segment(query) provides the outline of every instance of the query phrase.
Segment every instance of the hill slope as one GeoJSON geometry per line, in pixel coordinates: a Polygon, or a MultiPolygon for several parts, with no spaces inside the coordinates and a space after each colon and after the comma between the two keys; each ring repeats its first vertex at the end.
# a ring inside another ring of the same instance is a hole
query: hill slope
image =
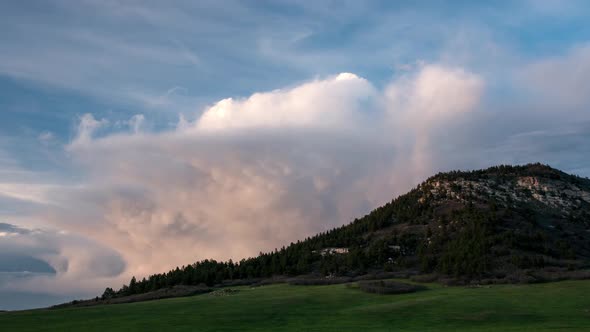
{"type": "Polygon", "coordinates": [[[235,263],[206,260],[185,266],[141,280],[132,279],[130,283],[117,291],[108,288],[103,295],[105,299],[148,292],[176,285],[214,285],[250,283],[275,276],[289,276],[312,275],[327,282],[337,276],[353,277],[369,273],[392,272],[411,274],[433,274],[433,278],[443,279],[452,282],[502,283],[529,282],[589,277],[587,270],[590,265],[590,180],[570,175],[540,163],[521,166],[500,166],[478,171],[441,173],[430,178],[411,191],[376,209],[366,216],[351,223],[271,252],[235,263]]]}

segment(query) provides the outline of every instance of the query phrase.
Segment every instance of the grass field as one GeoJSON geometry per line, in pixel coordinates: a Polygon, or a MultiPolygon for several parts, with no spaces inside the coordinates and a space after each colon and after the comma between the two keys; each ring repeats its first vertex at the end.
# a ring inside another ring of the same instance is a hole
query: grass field
{"type": "Polygon", "coordinates": [[[363,293],[358,289],[341,285],[319,286],[305,286],[273,285],[255,288],[241,287],[237,293],[223,296],[205,295],[139,303],[55,310],[40,310],[0,313],[0,331],[11,331],[364,331],[586,331],[590,331],[590,281],[566,281],[555,283],[528,285],[500,285],[484,288],[442,287],[430,283],[427,290],[412,294],[394,295],[378,295],[363,293]]]}

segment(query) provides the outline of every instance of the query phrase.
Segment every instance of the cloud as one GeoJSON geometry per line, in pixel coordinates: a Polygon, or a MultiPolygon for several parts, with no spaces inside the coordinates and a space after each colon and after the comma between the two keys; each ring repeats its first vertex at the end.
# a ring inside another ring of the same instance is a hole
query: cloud
{"type": "Polygon", "coordinates": [[[6,237],[8,236],[12,236],[31,233],[30,232],[30,230],[13,225],[5,223],[0,223],[0,236],[6,237]]]}
{"type": "Polygon", "coordinates": [[[43,131],[38,135],[38,139],[43,145],[47,145],[51,144],[51,142],[55,140],[55,135],[51,132],[47,131],[43,131]]]}
{"type": "Polygon", "coordinates": [[[92,114],[87,113],[80,117],[79,122],[77,129],[77,135],[75,139],[73,144],[82,144],[91,140],[93,135],[98,129],[107,125],[109,120],[104,119],[96,120],[92,114]]]}
{"type": "Polygon", "coordinates": [[[144,124],[145,120],[145,118],[143,114],[137,114],[133,116],[132,116],[130,120],[129,119],[128,124],[132,132],[136,134],[140,132],[144,124]]]}
{"type": "MultiPolygon", "coordinates": [[[[416,125],[420,123],[429,125],[433,122],[440,121],[446,117],[470,111],[477,105],[483,90],[483,82],[481,78],[474,74],[459,68],[447,68],[436,65],[424,65],[417,74],[408,78],[405,77],[389,86],[386,92],[387,103],[391,112],[398,113],[402,112],[413,118],[416,125]]],[[[393,114],[395,118],[399,114],[393,114]]]]}
{"type": "MultiPolygon", "coordinates": [[[[283,85],[315,75],[324,75],[349,70],[380,81],[389,76],[394,63],[404,63],[429,54],[427,61],[437,61],[440,50],[460,30],[474,30],[480,26],[497,25],[499,20],[485,11],[480,10],[481,23],[474,22],[470,6],[418,6],[419,10],[403,4],[351,3],[309,5],[303,2],[284,4],[290,11],[231,0],[231,5],[212,3],[177,3],[173,6],[152,2],[133,3],[81,1],[74,4],[59,1],[48,4],[52,11],[32,10],[26,6],[3,6],[2,30],[4,42],[0,46],[0,74],[20,81],[33,82],[96,98],[110,106],[142,107],[142,111],[180,109],[186,113],[196,103],[209,103],[226,95],[245,95],[283,85]],[[179,86],[191,92],[180,94],[173,91],[179,86]]],[[[507,6],[516,7],[515,15],[529,12],[527,7],[507,6]]]]}
{"type": "Polygon", "coordinates": [[[230,98],[222,100],[206,110],[196,124],[196,129],[201,130],[241,129],[248,128],[336,128],[340,129],[354,125],[359,121],[355,118],[362,115],[360,110],[367,107],[362,103],[375,95],[375,88],[366,80],[350,73],[342,73],[324,80],[315,80],[289,89],[255,94],[246,99],[236,100],[230,98]]]}
{"type": "Polygon", "coordinates": [[[54,231],[47,229],[29,229],[5,223],[0,223],[0,250],[2,254],[0,258],[0,291],[17,291],[38,292],[46,294],[58,294],[97,291],[101,288],[100,284],[121,274],[125,268],[125,264],[120,255],[112,249],[103,246],[95,241],[62,231],[54,231]]]}
{"type": "MultiPolygon", "coordinates": [[[[405,167],[410,167],[414,170],[413,178],[416,182],[434,170],[433,149],[440,149],[440,141],[431,142],[432,138],[437,136],[440,131],[447,131],[454,126],[452,121],[464,114],[477,108],[483,93],[484,84],[482,78],[461,68],[450,68],[438,65],[423,65],[418,71],[408,76],[403,76],[388,86],[385,92],[385,107],[388,113],[388,118],[395,133],[395,141],[398,150],[411,149],[405,157],[413,161],[405,167]]],[[[453,135],[456,140],[461,136],[453,135]]]]}
{"type": "Polygon", "coordinates": [[[51,201],[47,194],[48,190],[53,187],[53,185],[43,184],[15,183],[8,183],[0,183],[0,195],[24,201],[43,204],[49,204],[51,201]]]}
{"type": "MultiPolygon", "coordinates": [[[[413,186],[416,178],[425,178],[434,166],[414,164],[426,161],[409,158],[402,139],[429,142],[427,130],[475,107],[481,95],[482,83],[478,75],[459,69],[427,64],[405,78],[395,81],[383,92],[356,74],[344,73],[282,89],[258,93],[243,99],[225,99],[208,107],[194,123],[182,119],[176,130],[157,133],[115,133],[95,138],[91,133],[101,125],[90,115],[82,116],[77,137],[67,148],[77,166],[86,173],[86,184],[75,187],[62,188],[48,193],[57,207],[37,216],[53,226],[93,240],[118,251],[129,265],[120,278],[124,280],[134,274],[141,276],[205,258],[238,259],[268,250],[345,223],[380,205],[413,186]],[[419,119],[428,119],[428,125],[419,125],[419,119]],[[398,136],[393,132],[403,130],[405,136],[398,136]]],[[[418,153],[426,145],[412,146],[410,153],[418,153]]]]}
{"type": "Polygon", "coordinates": [[[590,85],[590,44],[583,44],[571,49],[565,54],[560,55],[547,58],[530,63],[518,72],[518,76],[521,84],[529,93],[537,98],[539,103],[546,109],[548,108],[553,109],[560,107],[563,111],[580,110],[587,111],[587,107],[590,102],[590,96],[587,92],[590,85]]]}

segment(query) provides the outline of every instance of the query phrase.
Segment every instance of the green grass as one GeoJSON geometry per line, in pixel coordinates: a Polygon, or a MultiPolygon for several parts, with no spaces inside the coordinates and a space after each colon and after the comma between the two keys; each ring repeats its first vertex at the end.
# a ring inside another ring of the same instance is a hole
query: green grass
{"type": "Polygon", "coordinates": [[[528,285],[499,285],[486,288],[443,287],[430,284],[429,289],[418,293],[398,295],[377,295],[364,293],[357,289],[342,285],[320,286],[302,286],[274,285],[255,288],[242,287],[237,294],[223,296],[201,295],[190,297],[139,303],[71,309],[51,310],[38,310],[0,314],[0,331],[364,331],[590,331],[590,281],[566,281],[555,283],[528,285]]]}

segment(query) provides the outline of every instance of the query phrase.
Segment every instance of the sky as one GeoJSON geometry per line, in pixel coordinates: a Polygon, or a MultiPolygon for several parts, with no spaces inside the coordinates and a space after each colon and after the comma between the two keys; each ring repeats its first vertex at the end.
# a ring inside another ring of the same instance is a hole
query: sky
{"type": "Polygon", "coordinates": [[[5,1],[0,4],[0,309],[33,308],[101,294],[105,287],[119,288],[133,276],[142,277],[207,258],[239,260],[347,223],[402,194],[438,171],[479,169],[494,165],[541,162],[580,176],[590,177],[590,3],[586,1],[229,1],[5,1]]]}

